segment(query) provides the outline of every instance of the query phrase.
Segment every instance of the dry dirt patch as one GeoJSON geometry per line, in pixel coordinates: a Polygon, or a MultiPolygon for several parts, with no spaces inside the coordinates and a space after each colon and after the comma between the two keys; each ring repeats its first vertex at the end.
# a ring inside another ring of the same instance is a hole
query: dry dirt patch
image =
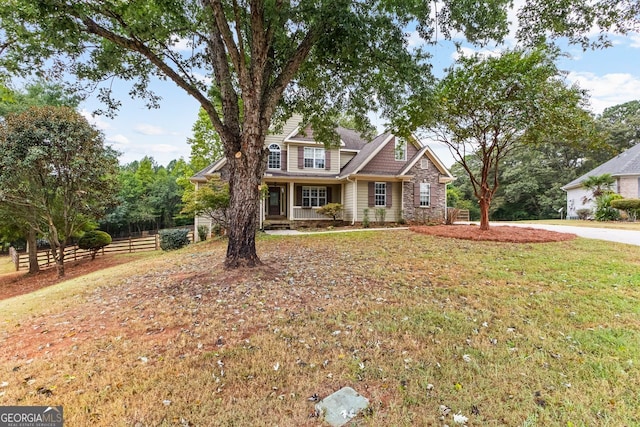
{"type": "Polygon", "coordinates": [[[435,226],[427,226],[411,227],[410,230],[419,233],[443,237],[479,241],[490,241],[516,243],[539,243],[565,241],[574,239],[578,236],[574,234],[557,232],[531,228],[507,226],[494,226],[487,230],[480,230],[479,226],[475,225],[439,225],[435,226]]]}
{"type": "Polygon", "coordinates": [[[133,261],[139,257],[133,256],[127,256],[106,255],[99,256],[94,260],[86,259],[75,261],[65,262],[65,277],[58,278],[55,266],[44,268],[38,273],[30,274],[24,271],[21,271],[0,275],[0,300],[33,292],[39,289],[56,284],[62,281],[85,275],[103,269],[133,261]]]}

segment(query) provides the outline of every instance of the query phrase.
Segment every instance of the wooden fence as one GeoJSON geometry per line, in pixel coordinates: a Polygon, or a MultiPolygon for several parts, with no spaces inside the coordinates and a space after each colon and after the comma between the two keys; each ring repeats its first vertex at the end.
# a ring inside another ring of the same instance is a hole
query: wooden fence
{"type": "Polygon", "coordinates": [[[465,209],[460,209],[458,212],[457,216],[456,221],[465,222],[469,222],[470,220],[470,214],[469,210],[465,209]]]}
{"type": "MultiPolygon", "coordinates": [[[[160,243],[159,234],[144,237],[134,238],[114,239],[111,244],[101,249],[98,253],[98,255],[124,253],[131,253],[145,251],[160,250],[160,243]]],[[[81,249],[74,245],[65,248],[65,261],[75,261],[91,257],[91,251],[81,249]]],[[[29,264],[28,253],[24,252],[18,252],[10,247],[10,253],[13,261],[16,267],[16,271],[23,269],[28,269],[29,264]]],[[[51,250],[47,249],[38,251],[38,264],[42,267],[46,267],[56,264],[51,250]]],[[[189,240],[193,243],[193,231],[189,232],[189,240]]]]}

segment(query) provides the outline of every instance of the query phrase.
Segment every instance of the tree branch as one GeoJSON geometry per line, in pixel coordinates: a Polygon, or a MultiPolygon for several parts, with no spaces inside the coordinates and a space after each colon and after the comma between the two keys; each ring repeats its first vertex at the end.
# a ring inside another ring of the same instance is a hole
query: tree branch
{"type": "Polygon", "coordinates": [[[72,10],[69,12],[84,24],[86,32],[97,35],[106,39],[121,47],[138,53],[144,56],[164,74],[190,95],[194,97],[209,114],[216,129],[223,132],[225,128],[215,110],[213,103],[197,88],[188,82],[179,74],[166,63],[154,52],[140,40],[134,39],[129,39],[119,35],[101,26],[89,17],[79,15],[79,14],[72,10]]]}

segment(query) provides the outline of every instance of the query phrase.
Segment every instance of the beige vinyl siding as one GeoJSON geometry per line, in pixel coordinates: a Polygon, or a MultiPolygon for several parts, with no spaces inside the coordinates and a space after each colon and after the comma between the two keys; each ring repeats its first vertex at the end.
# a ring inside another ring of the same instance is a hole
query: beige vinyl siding
{"type": "Polygon", "coordinates": [[[265,139],[265,146],[269,147],[268,146],[273,143],[280,144],[282,151],[286,149],[283,144],[284,138],[290,135],[298,126],[303,116],[297,115],[293,115],[283,126],[281,132],[274,134],[268,134],[265,139]]]}
{"type": "Polygon", "coordinates": [[[344,189],[343,198],[344,202],[343,205],[344,209],[343,216],[344,221],[350,222],[354,221],[354,214],[353,207],[354,195],[353,195],[355,184],[352,182],[347,181],[344,185],[344,189]]]}
{"type": "MultiPolygon", "coordinates": [[[[314,174],[326,174],[335,176],[339,174],[341,166],[340,165],[340,154],[339,149],[331,149],[325,151],[330,151],[330,169],[299,168],[298,161],[298,154],[299,150],[304,150],[304,147],[323,148],[322,144],[306,145],[298,145],[290,144],[288,148],[287,159],[287,170],[291,172],[306,172],[314,174]]],[[[326,160],[326,153],[325,158],[326,160]]]]}
{"type": "Polygon", "coordinates": [[[340,167],[341,169],[358,153],[352,152],[347,152],[341,151],[340,154],[340,167]]]}
{"type": "MultiPolygon", "coordinates": [[[[364,208],[370,209],[368,215],[370,223],[374,224],[376,220],[375,214],[375,210],[381,208],[372,207],[368,206],[368,185],[369,181],[358,181],[357,200],[357,208],[358,216],[357,221],[361,222],[364,215],[364,208]]],[[[385,219],[386,222],[396,222],[400,217],[402,199],[401,188],[401,183],[397,182],[392,182],[392,206],[388,208],[382,208],[386,210],[385,219]]],[[[375,181],[378,182],[385,182],[383,179],[375,181]]]]}

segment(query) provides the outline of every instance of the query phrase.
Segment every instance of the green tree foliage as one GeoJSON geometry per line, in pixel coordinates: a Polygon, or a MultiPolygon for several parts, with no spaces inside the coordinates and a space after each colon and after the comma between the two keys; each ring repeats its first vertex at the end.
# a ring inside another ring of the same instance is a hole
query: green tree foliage
{"type": "Polygon", "coordinates": [[[190,162],[194,170],[198,171],[217,160],[221,159],[223,155],[223,146],[219,135],[213,127],[210,119],[205,110],[201,108],[198,113],[198,117],[192,128],[193,136],[187,139],[187,143],[191,146],[190,162]]]}
{"type": "Polygon", "coordinates": [[[480,208],[480,229],[485,230],[489,228],[489,210],[499,185],[501,164],[521,145],[543,142],[551,138],[579,140],[589,114],[581,108],[584,96],[579,90],[565,86],[554,63],[555,54],[545,49],[525,51],[517,49],[503,52],[499,57],[483,58],[477,55],[470,57],[461,57],[436,88],[437,104],[434,115],[427,124],[438,140],[449,146],[452,152],[467,174],[480,208]],[[469,162],[472,157],[478,158],[476,162],[469,162]]]}
{"type": "Polygon", "coordinates": [[[0,201],[27,210],[32,214],[22,217],[35,230],[46,238],[53,249],[59,276],[64,276],[64,249],[68,240],[84,229],[89,223],[101,217],[108,206],[114,201],[116,190],[117,157],[114,151],[104,146],[101,134],[90,126],[82,116],[68,107],[32,107],[22,113],[8,115],[0,125],[0,201]]]}
{"type": "Polygon", "coordinates": [[[206,216],[212,219],[213,224],[218,228],[227,232],[229,224],[229,210],[230,202],[229,185],[219,178],[215,178],[208,181],[207,185],[190,194],[185,193],[184,201],[185,205],[182,211],[191,215],[206,216]]]}
{"type": "MultiPolygon", "coordinates": [[[[33,106],[43,106],[47,105],[77,107],[81,99],[75,95],[65,86],[61,83],[51,82],[41,79],[25,84],[23,89],[12,89],[4,85],[0,86],[0,117],[4,117],[8,114],[22,112],[33,106]]],[[[27,208],[6,204],[0,204],[0,215],[7,219],[0,222],[0,245],[26,238],[29,252],[29,273],[38,272],[36,235],[35,231],[31,229],[28,222],[21,219],[32,214],[27,208]]]]}
{"type": "MultiPolygon", "coordinates": [[[[500,185],[492,203],[491,218],[498,220],[538,219],[555,218],[559,216],[558,210],[566,205],[566,194],[561,187],[611,158],[623,150],[638,143],[637,134],[634,130],[638,103],[635,101],[606,109],[604,113],[596,118],[597,130],[579,142],[563,139],[550,138],[543,142],[533,145],[523,145],[513,152],[502,164],[499,179],[500,185]]],[[[468,203],[473,197],[469,181],[463,172],[454,165],[452,169],[458,178],[451,185],[455,188],[466,189],[461,196],[462,203],[468,203]]],[[[585,121],[585,126],[591,129],[592,125],[585,121]]],[[[587,216],[592,215],[591,211],[587,210],[587,216]]]]}
{"type": "Polygon", "coordinates": [[[618,199],[610,201],[610,206],[613,208],[624,211],[628,216],[631,221],[636,221],[640,212],[640,199],[635,199],[618,199]]]}
{"type": "Polygon", "coordinates": [[[588,160],[589,170],[609,160],[629,148],[640,143],[640,101],[636,100],[607,108],[603,112],[596,120],[599,130],[603,136],[602,141],[603,142],[599,149],[591,154],[588,160]]]}
{"type": "MultiPolygon", "coordinates": [[[[391,118],[398,127],[411,128],[431,103],[427,102],[432,79],[428,57],[422,50],[409,48],[405,35],[409,22],[428,43],[437,41],[436,34],[461,33],[470,42],[500,41],[507,35],[507,13],[514,3],[507,0],[433,2],[398,0],[356,2],[345,0],[260,1],[194,0],[160,2],[111,0],[71,2],[66,0],[37,1],[13,0],[0,2],[1,38],[0,66],[12,73],[29,73],[52,65],[89,82],[101,82],[117,76],[133,83],[132,94],[145,97],[150,106],[158,106],[158,97],[149,90],[149,83],[156,77],[173,82],[199,102],[221,138],[230,173],[230,235],[225,266],[258,265],[255,240],[259,194],[258,187],[266,166],[265,138],[271,124],[296,109],[305,114],[324,143],[337,143],[337,135],[329,130],[336,124],[330,119],[343,110],[363,119],[371,109],[391,118]],[[179,49],[180,41],[188,43],[188,49],[179,49]],[[409,99],[411,108],[398,108],[409,99]]],[[[518,13],[524,25],[519,34],[523,38],[566,36],[577,42],[594,27],[604,30],[626,31],[639,20],[635,0],[580,2],[557,0],[530,0],[518,13]]],[[[118,107],[106,85],[100,95],[109,107],[118,107]]]]}
{"type": "Polygon", "coordinates": [[[160,230],[159,234],[160,238],[160,246],[162,250],[166,251],[179,249],[186,246],[190,243],[189,237],[189,229],[169,229],[165,230],[160,230]]]}
{"type": "Polygon", "coordinates": [[[581,175],[584,169],[582,165],[586,151],[563,140],[556,142],[548,141],[534,145],[524,145],[515,150],[509,158],[504,161],[501,168],[499,180],[501,184],[496,194],[494,210],[491,217],[500,220],[559,218],[559,209],[566,206],[566,194],[560,187],[581,175]]]}
{"type": "Polygon", "coordinates": [[[50,82],[42,79],[38,79],[25,85],[23,89],[13,90],[6,88],[6,96],[0,99],[0,117],[4,117],[8,114],[21,112],[33,106],[64,106],[76,108],[83,99],[62,83],[50,82]]]}
{"type": "Polygon", "coordinates": [[[344,209],[343,205],[339,203],[330,203],[320,207],[317,211],[318,213],[332,218],[334,223],[342,213],[344,209]]]}
{"type": "Polygon", "coordinates": [[[587,177],[582,183],[582,186],[591,193],[591,197],[584,196],[583,203],[590,201],[595,201],[596,206],[594,214],[594,218],[598,221],[609,221],[619,219],[619,212],[615,209],[611,207],[611,202],[623,197],[614,193],[612,188],[616,180],[609,174],[603,174],[601,175],[587,177]]]}
{"type": "Polygon", "coordinates": [[[139,161],[135,161],[121,167],[118,174],[118,179],[120,186],[117,206],[111,209],[101,224],[101,228],[115,235],[129,235],[147,230],[154,230],[172,227],[178,223],[191,219],[180,215],[183,205],[182,200],[184,189],[179,183],[185,179],[185,175],[191,176],[193,172],[187,163],[181,159],[170,162],[166,167],[159,165],[150,157],[145,157],[139,161]]]}
{"type": "Polygon", "coordinates": [[[582,183],[582,187],[588,190],[591,194],[592,198],[583,200],[585,203],[591,200],[595,200],[599,197],[613,192],[612,187],[616,181],[614,177],[609,174],[601,174],[603,175],[591,176],[587,177],[582,183]]]}
{"type": "Polygon", "coordinates": [[[98,230],[91,230],[85,232],[78,240],[78,246],[80,249],[89,250],[91,254],[91,259],[94,260],[99,250],[108,245],[112,242],[112,238],[108,233],[98,230]]]}
{"type": "Polygon", "coordinates": [[[615,208],[611,205],[614,201],[622,199],[621,195],[614,193],[608,193],[600,196],[596,198],[596,207],[595,211],[594,216],[597,221],[614,221],[620,219],[620,212],[615,208]]]}

